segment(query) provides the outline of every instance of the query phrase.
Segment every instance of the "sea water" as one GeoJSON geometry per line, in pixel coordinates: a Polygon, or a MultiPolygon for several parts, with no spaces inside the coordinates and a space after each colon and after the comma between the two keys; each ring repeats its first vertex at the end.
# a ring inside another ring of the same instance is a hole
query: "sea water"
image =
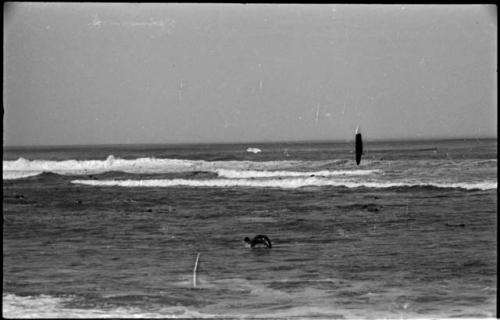
{"type": "Polygon", "coordinates": [[[353,143],[285,143],[101,146],[3,148],[3,317],[119,317],[312,318],[480,318],[496,316],[497,253],[497,140],[468,140],[377,142],[365,142],[365,152],[360,165],[356,167],[353,143]],[[246,248],[242,239],[264,233],[272,240],[273,248],[246,248]]]}

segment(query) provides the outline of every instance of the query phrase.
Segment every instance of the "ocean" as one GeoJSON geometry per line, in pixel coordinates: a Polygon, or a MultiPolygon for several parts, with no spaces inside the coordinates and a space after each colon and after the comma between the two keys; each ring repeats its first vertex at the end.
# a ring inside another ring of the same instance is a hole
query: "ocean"
{"type": "Polygon", "coordinates": [[[3,318],[101,318],[105,317],[192,318],[378,319],[385,318],[496,318],[497,269],[497,139],[462,140],[373,142],[366,141],[360,166],[356,166],[353,142],[312,142],[288,143],[132,145],[42,147],[3,147],[3,318]],[[242,239],[259,234],[267,235],[273,244],[271,249],[246,247],[242,239]]]}

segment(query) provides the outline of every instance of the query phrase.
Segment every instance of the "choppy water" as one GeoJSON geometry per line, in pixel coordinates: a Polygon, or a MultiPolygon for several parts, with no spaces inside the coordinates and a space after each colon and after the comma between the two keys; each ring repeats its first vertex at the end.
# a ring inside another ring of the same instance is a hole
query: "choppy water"
{"type": "Polygon", "coordinates": [[[351,143],[307,143],[228,145],[117,146],[4,149],[3,168],[4,217],[3,238],[3,316],[8,317],[203,317],[254,318],[363,318],[494,317],[496,313],[497,249],[497,140],[455,141],[365,143],[365,154],[360,166],[355,166],[351,143]],[[242,238],[265,233],[274,242],[271,250],[245,248],[242,238]],[[196,253],[200,253],[196,287],[192,287],[196,253]],[[261,149],[259,153],[247,152],[248,147],[261,149]]]}

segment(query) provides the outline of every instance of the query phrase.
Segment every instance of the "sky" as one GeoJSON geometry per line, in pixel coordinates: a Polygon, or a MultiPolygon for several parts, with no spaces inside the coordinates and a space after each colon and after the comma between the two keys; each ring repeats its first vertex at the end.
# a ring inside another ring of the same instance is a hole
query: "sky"
{"type": "Polygon", "coordinates": [[[497,137],[497,14],[495,6],[471,5],[230,4],[49,3],[12,2],[4,6],[4,83],[4,146],[153,143],[199,143],[327,140],[336,141],[353,140],[357,126],[366,140],[497,137]]]}

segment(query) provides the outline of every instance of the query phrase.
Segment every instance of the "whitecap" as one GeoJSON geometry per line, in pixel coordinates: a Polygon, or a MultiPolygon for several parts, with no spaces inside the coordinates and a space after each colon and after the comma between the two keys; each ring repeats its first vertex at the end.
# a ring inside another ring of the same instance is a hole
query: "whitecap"
{"type": "Polygon", "coordinates": [[[249,147],[246,151],[252,153],[256,154],[262,152],[262,150],[258,148],[249,147]]]}

